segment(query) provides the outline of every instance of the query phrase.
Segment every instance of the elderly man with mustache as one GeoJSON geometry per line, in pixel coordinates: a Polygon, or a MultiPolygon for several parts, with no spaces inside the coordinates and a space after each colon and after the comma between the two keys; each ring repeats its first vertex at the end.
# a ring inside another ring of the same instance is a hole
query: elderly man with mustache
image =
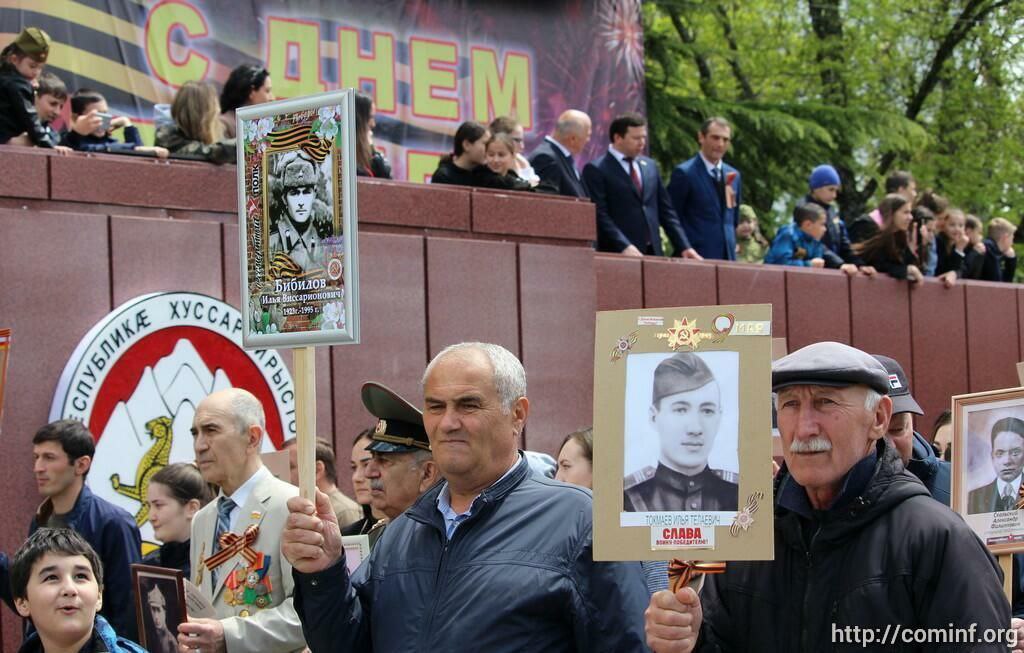
{"type": "Polygon", "coordinates": [[[385,515],[369,532],[371,548],[379,538],[387,522],[396,518],[412,505],[421,494],[441,479],[438,468],[433,459],[421,412],[400,396],[385,386],[369,381],[361,387],[364,406],[379,420],[371,437],[371,443],[366,448],[372,455],[372,460],[367,466],[365,474],[370,484],[372,509],[385,515]]]}
{"type": "Polygon", "coordinates": [[[1008,643],[1016,645],[1016,632],[1008,631],[1011,610],[1001,588],[1003,577],[994,558],[961,518],[933,499],[918,479],[904,469],[899,453],[885,437],[892,411],[888,377],[883,365],[868,354],[840,343],[814,343],[774,363],[772,379],[786,463],[775,479],[775,560],[729,563],[724,574],[709,576],[699,597],[691,588],[654,593],[645,616],[648,643],[656,653],[723,652],[810,652],[839,650],[1006,651],[1008,643]],[[933,629],[961,639],[916,638],[921,629],[933,629]]]}

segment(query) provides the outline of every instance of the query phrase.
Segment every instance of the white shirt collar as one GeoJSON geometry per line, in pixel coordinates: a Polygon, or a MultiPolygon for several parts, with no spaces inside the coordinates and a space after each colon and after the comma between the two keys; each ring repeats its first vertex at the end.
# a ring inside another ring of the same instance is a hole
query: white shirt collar
{"type": "Polygon", "coordinates": [[[721,160],[716,164],[711,163],[703,154],[702,152],[699,152],[699,155],[705,166],[710,176],[714,176],[714,170],[722,170],[723,163],[721,160]]]}
{"type": "Polygon", "coordinates": [[[567,158],[572,156],[571,152],[560,143],[556,140],[550,136],[545,136],[545,140],[557,147],[562,153],[567,158]]]}
{"type": "Polygon", "coordinates": [[[1005,482],[1000,479],[997,480],[999,493],[1000,498],[1006,496],[1006,491],[1009,486],[1010,490],[1011,497],[1017,497],[1022,483],[1022,475],[1018,475],[1012,482],[1008,483],[1005,482]]]}
{"type": "MultiPolygon", "coordinates": [[[[257,485],[263,480],[271,476],[269,469],[265,466],[261,464],[258,470],[254,473],[228,497],[234,502],[235,506],[231,513],[230,522],[232,530],[234,527],[239,513],[248,500],[257,485]]],[[[223,489],[220,494],[223,496],[223,489]]]]}
{"type": "MultiPolygon", "coordinates": [[[[619,151],[611,144],[608,147],[608,151],[615,157],[618,162],[623,163],[625,158],[625,155],[619,151]]],[[[640,157],[637,157],[632,160],[638,161],[640,157]]],[[[628,165],[627,163],[623,165],[628,165]]]]}

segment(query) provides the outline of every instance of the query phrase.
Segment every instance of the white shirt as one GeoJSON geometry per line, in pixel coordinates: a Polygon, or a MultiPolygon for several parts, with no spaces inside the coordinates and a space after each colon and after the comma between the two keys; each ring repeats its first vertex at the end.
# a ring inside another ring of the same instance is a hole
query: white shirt
{"type": "Polygon", "coordinates": [[[1007,483],[997,478],[997,485],[1000,499],[1007,496],[1009,490],[1009,496],[1015,500],[1017,498],[1022,481],[1022,476],[1018,475],[1011,483],[1007,483]]]}
{"type": "MultiPolygon", "coordinates": [[[[262,480],[271,476],[269,469],[261,464],[260,468],[228,497],[234,502],[235,506],[229,514],[229,527],[231,531],[234,531],[243,507],[254,490],[255,486],[262,480]]],[[[223,496],[222,490],[219,496],[223,496]]]]}
{"type": "MultiPolygon", "coordinates": [[[[625,160],[625,155],[617,150],[614,146],[609,145],[609,151],[615,159],[619,162],[626,174],[632,178],[631,166],[631,162],[625,160]]],[[[632,163],[635,168],[637,176],[640,180],[640,188],[643,189],[642,173],[639,166],[646,163],[637,158],[633,158],[632,163]]]]}
{"type": "Polygon", "coordinates": [[[720,178],[724,181],[724,177],[718,177],[724,174],[721,160],[716,164],[711,162],[706,158],[704,157],[703,153],[699,153],[700,157],[706,168],[709,174],[712,178],[717,180],[720,178]]]}

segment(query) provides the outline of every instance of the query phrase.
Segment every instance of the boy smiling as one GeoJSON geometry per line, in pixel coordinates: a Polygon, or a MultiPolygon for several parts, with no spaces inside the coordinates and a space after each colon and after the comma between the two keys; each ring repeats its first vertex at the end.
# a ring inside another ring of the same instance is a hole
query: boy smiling
{"type": "Polygon", "coordinates": [[[119,638],[107,621],[96,613],[102,605],[102,566],[96,553],[80,535],[68,529],[41,528],[31,535],[14,556],[10,572],[15,608],[22,617],[31,619],[35,629],[26,637],[18,653],[145,653],[144,649],[130,640],[119,638]]]}

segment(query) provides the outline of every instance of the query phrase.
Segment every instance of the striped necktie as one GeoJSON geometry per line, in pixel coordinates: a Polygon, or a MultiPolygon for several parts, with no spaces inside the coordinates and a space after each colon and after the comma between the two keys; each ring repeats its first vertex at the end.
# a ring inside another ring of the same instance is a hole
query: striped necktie
{"type": "MultiPolygon", "coordinates": [[[[214,534],[212,551],[215,553],[220,550],[220,538],[222,534],[229,532],[230,528],[230,515],[232,511],[236,506],[235,502],[227,496],[221,496],[218,500],[218,516],[214,534]]],[[[216,586],[218,573],[217,569],[213,569],[212,575],[214,586],[216,586]]]]}

